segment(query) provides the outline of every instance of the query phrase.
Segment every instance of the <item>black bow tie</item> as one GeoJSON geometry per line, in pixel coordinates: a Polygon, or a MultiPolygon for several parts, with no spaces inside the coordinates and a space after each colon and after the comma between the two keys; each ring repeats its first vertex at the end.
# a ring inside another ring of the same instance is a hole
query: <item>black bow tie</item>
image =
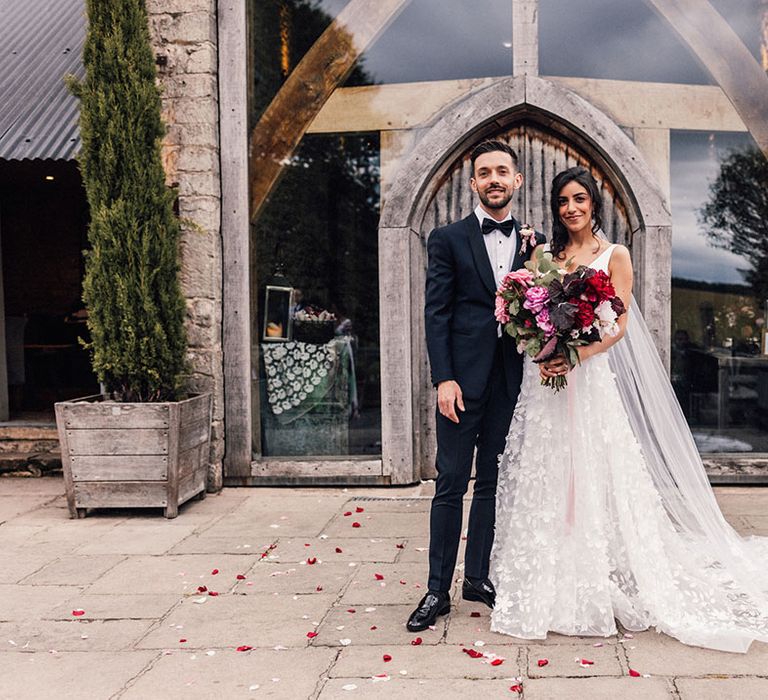
{"type": "Polygon", "coordinates": [[[500,230],[508,238],[515,229],[514,221],[511,219],[500,222],[487,218],[484,218],[482,224],[482,233],[485,235],[497,230],[500,230]]]}

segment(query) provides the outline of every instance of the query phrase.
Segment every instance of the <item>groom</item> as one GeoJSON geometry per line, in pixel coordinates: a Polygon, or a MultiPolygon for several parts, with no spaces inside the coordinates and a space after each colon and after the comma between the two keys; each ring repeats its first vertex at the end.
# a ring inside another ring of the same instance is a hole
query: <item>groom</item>
{"type": "MultiPolygon", "coordinates": [[[[437,617],[450,612],[450,592],[461,535],[462,499],[467,490],[475,451],[475,482],[469,519],[462,598],[494,606],[495,590],[487,575],[494,531],[498,455],[502,452],[522,380],[522,356],[516,352],[514,341],[502,332],[494,317],[495,291],[508,271],[520,268],[530,257],[533,246],[522,242],[519,223],[511,216],[511,199],[523,182],[515,151],[503,141],[491,140],[479,144],[471,153],[472,175],[470,185],[481,201],[473,213],[463,220],[434,230],[429,237],[425,311],[427,344],[433,383],[437,388],[437,483],[431,509],[428,591],[406,623],[408,631],[417,632],[435,624],[437,617]]],[[[536,233],[537,244],[545,239],[536,233]]]]}

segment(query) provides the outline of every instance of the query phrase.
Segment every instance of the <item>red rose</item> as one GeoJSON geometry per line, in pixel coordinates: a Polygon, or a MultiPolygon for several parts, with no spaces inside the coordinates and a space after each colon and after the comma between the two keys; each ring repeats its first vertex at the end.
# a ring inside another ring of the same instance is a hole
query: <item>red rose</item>
{"type": "Polygon", "coordinates": [[[615,290],[607,274],[603,271],[597,271],[594,275],[587,280],[588,285],[592,288],[600,301],[604,301],[615,296],[615,290]]]}
{"type": "Polygon", "coordinates": [[[593,307],[590,302],[582,300],[577,301],[578,309],[577,307],[576,317],[581,327],[591,326],[595,319],[595,315],[593,307]]]}

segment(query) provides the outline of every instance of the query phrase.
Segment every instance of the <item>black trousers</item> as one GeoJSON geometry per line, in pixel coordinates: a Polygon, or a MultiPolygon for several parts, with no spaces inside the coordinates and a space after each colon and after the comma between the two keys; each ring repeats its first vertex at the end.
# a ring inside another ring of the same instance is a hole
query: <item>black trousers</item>
{"type": "Polygon", "coordinates": [[[469,519],[464,572],[466,577],[481,579],[488,576],[490,555],[494,536],[495,512],[495,499],[498,471],[498,457],[503,451],[517,396],[509,397],[499,341],[489,381],[480,399],[464,400],[465,412],[457,411],[460,423],[454,423],[437,412],[436,430],[437,434],[436,492],[431,505],[430,524],[429,572],[428,586],[430,590],[448,592],[451,586],[461,537],[463,497],[467,490],[471,474],[473,455],[476,447],[475,481],[469,519]]]}

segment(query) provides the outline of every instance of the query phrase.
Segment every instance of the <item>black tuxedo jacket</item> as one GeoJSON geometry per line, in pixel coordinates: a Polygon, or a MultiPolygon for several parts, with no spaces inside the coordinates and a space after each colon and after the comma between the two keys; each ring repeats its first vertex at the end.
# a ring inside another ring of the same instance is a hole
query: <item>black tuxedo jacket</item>
{"type": "MultiPolygon", "coordinates": [[[[488,382],[498,342],[498,324],[494,317],[496,284],[478,220],[474,212],[461,221],[433,230],[427,241],[428,257],[425,306],[425,321],[427,345],[433,385],[448,380],[455,380],[460,386],[463,396],[470,399],[480,399],[488,382]]],[[[502,343],[508,394],[514,400],[518,395],[522,378],[522,356],[517,351],[513,339],[503,333],[502,343]]],[[[516,250],[511,269],[519,269],[529,260],[533,247],[527,244],[525,254],[520,252],[519,224],[515,220],[516,250]]],[[[544,243],[545,237],[537,232],[537,244],[544,243]]]]}

